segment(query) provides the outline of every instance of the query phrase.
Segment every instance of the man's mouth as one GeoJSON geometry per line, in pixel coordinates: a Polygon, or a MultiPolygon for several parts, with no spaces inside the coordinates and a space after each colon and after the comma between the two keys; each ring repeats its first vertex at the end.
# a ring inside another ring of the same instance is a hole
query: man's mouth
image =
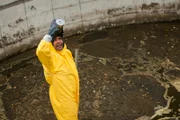
{"type": "Polygon", "coordinates": [[[62,47],[62,44],[58,44],[55,46],[59,47],[62,47]]]}
{"type": "Polygon", "coordinates": [[[59,51],[60,50],[63,48],[63,44],[57,44],[56,47],[59,51]]]}

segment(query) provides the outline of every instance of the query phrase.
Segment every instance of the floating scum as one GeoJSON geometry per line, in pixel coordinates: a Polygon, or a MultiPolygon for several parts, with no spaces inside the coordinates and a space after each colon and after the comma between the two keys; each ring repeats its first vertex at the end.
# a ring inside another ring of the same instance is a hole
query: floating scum
{"type": "Polygon", "coordinates": [[[77,120],[78,118],[79,95],[79,78],[77,70],[76,65],[73,59],[72,54],[67,48],[67,47],[63,40],[63,30],[64,20],[60,19],[56,19],[52,21],[51,26],[47,35],[46,34],[40,42],[37,48],[36,53],[39,59],[42,64],[44,70],[44,74],[47,82],[48,82],[50,86],[49,91],[50,100],[55,114],[58,120],[77,120]]]}

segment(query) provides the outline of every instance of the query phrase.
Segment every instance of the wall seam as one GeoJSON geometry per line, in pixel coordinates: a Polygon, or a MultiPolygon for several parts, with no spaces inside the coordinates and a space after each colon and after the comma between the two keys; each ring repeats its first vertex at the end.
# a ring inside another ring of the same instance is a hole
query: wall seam
{"type": "MultiPolygon", "coordinates": [[[[0,27],[0,47],[2,47],[3,50],[4,45],[3,47],[3,41],[2,37],[1,26],[0,27]]],[[[0,48],[0,49],[1,49],[1,48],[0,48]]]]}
{"type": "Polygon", "coordinates": [[[0,36],[2,39],[2,34],[1,27],[0,25],[0,36]]]}
{"type": "Polygon", "coordinates": [[[82,30],[84,25],[83,24],[82,14],[81,1],[79,0],[80,13],[81,15],[80,14],[81,18],[81,24],[82,30]]]}
{"type": "Polygon", "coordinates": [[[51,4],[53,17],[55,20],[54,9],[53,5],[52,0],[51,0],[51,4]]]}
{"type": "Polygon", "coordinates": [[[24,9],[25,13],[26,24],[27,26],[27,31],[30,38],[30,36],[29,27],[27,19],[27,13],[25,4],[25,0],[23,0],[24,9]]]}
{"type": "MultiPolygon", "coordinates": [[[[109,25],[107,26],[110,26],[110,15],[108,14],[107,18],[108,16],[108,23],[109,25]]],[[[109,4],[108,6],[108,12],[109,10],[109,4]]],[[[107,2],[108,4],[108,0],[106,0],[107,2]]]]}

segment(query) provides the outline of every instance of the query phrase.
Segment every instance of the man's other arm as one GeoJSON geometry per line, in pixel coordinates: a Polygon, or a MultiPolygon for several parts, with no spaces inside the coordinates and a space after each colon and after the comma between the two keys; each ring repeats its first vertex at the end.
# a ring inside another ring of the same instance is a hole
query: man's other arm
{"type": "Polygon", "coordinates": [[[52,38],[50,35],[45,35],[41,41],[40,42],[36,50],[36,54],[38,57],[41,63],[47,68],[51,67],[50,66],[51,53],[54,49],[51,42],[52,38]]]}

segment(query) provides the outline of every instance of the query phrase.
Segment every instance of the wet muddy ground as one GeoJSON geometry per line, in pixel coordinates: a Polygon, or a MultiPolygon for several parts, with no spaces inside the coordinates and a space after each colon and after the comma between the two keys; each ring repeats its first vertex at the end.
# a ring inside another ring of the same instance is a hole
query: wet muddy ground
{"type": "MultiPolygon", "coordinates": [[[[69,48],[73,53],[77,47],[79,50],[78,69],[80,77],[80,97],[79,120],[162,120],[180,120],[180,39],[180,21],[175,21],[171,22],[154,23],[135,25],[131,25],[97,31],[87,33],[66,38],[65,40],[69,48]]],[[[35,48],[22,53],[0,62],[0,120],[56,120],[50,104],[48,93],[48,85],[44,79],[42,67],[35,54],[35,48]]]]}

